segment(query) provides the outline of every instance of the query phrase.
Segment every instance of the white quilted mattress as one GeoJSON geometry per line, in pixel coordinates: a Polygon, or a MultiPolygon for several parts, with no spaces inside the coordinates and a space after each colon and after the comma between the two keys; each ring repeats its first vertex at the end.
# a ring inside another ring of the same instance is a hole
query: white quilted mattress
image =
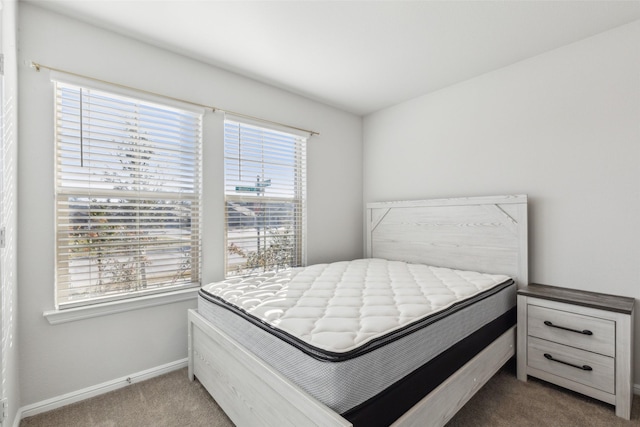
{"type": "Polygon", "coordinates": [[[203,291],[211,296],[222,299],[262,323],[280,331],[297,341],[329,355],[349,353],[369,343],[386,338],[409,325],[419,322],[507,281],[509,277],[379,259],[362,259],[353,261],[322,264],[252,277],[231,279],[203,286],[203,291]]]}
{"type": "Polygon", "coordinates": [[[209,321],[317,399],[341,414],[360,406],[423,366],[456,343],[464,339],[515,307],[516,286],[507,276],[475,273],[379,259],[363,259],[354,261],[323,264],[247,278],[236,278],[203,286],[198,299],[198,311],[209,321]]]}

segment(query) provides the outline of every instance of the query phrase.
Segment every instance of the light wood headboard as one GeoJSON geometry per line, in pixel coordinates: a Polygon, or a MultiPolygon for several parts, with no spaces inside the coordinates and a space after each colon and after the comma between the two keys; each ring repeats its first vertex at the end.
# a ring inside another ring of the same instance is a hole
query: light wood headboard
{"type": "Polygon", "coordinates": [[[516,280],[518,286],[528,285],[527,195],[522,195],[500,196],[368,203],[367,211],[366,256],[482,272],[508,275],[516,280]]]}

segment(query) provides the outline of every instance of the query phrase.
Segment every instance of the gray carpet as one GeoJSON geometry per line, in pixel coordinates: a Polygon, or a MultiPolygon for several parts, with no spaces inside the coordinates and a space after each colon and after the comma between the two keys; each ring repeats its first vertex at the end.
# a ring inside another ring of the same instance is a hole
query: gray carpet
{"type": "Polygon", "coordinates": [[[102,395],[48,412],[23,419],[19,427],[144,427],[148,426],[161,427],[194,426],[225,427],[234,426],[198,381],[190,382],[185,368],[102,395]]]}
{"type": "MultiPolygon", "coordinates": [[[[227,427],[234,426],[198,382],[189,382],[185,368],[174,372],[81,402],[21,420],[20,427],[138,427],[146,426],[166,427],[192,426],[227,427]]],[[[635,396],[631,421],[626,421],[615,416],[613,407],[531,378],[526,384],[515,379],[515,368],[513,363],[509,363],[477,393],[449,423],[446,427],[525,427],[529,426],[564,427],[607,427],[640,426],[640,396],[635,396]]]]}
{"type": "Polygon", "coordinates": [[[464,427],[469,426],[500,427],[619,427],[640,426],[640,396],[634,396],[630,422],[615,416],[615,407],[530,377],[526,384],[516,379],[514,360],[494,376],[456,415],[447,425],[447,427],[464,427]]]}

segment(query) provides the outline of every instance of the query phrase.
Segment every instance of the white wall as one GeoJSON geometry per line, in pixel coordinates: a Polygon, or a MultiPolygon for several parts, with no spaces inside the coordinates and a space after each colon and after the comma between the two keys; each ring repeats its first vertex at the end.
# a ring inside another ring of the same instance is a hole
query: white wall
{"type": "Polygon", "coordinates": [[[3,115],[2,120],[3,137],[1,151],[2,172],[1,183],[2,193],[0,218],[1,226],[5,228],[5,247],[0,250],[0,301],[1,305],[0,324],[2,326],[0,355],[2,353],[0,380],[0,396],[7,399],[8,407],[6,425],[12,425],[20,405],[20,388],[18,374],[19,363],[17,313],[18,298],[17,265],[16,257],[17,249],[17,188],[17,129],[18,125],[17,110],[17,95],[18,91],[16,58],[17,52],[17,0],[2,0],[1,51],[4,55],[3,115]]]}
{"type": "MultiPolygon", "coordinates": [[[[362,255],[362,135],[361,118],[151,46],[58,15],[29,4],[20,3],[20,86],[19,241],[19,267],[20,281],[19,310],[22,404],[29,405],[186,357],[186,309],[194,306],[195,302],[179,303],[52,326],[42,317],[43,311],[53,309],[54,249],[53,198],[53,93],[46,69],[39,73],[29,68],[26,61],[32,61],[97,78],[318,131],[320,135],[311,138],[308,149],[308,261],[312,263],[354,258],[362,255]]],[[[204,226],[205,240],[203,269],[205,282],[222,278],[223,247],[222,140],[221,115],[209,113],[205,119],[204,226]]]]}
{"type": "MultiPolygon", "coordinates": [[[[524,193],[529,195],[530,281],[640,298],[640,20],[630,24],[546,53],[433,93],[372,114],[364,119],[364,201],[524,193]]],[[[636,318],[636,384],[640,382],[640,317],[636,318]]]]}

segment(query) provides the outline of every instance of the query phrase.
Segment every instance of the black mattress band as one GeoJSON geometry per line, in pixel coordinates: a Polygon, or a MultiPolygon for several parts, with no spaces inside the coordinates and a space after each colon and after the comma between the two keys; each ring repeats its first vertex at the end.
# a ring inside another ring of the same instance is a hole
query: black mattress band
{"type": "Polygon", "coordinates": [[[391,424],[454,373],[510,328],[516,324],[516,306],[449,348],[410,374],[361,404],[341,414],[356,427],[383,427],[391,424]]]}

